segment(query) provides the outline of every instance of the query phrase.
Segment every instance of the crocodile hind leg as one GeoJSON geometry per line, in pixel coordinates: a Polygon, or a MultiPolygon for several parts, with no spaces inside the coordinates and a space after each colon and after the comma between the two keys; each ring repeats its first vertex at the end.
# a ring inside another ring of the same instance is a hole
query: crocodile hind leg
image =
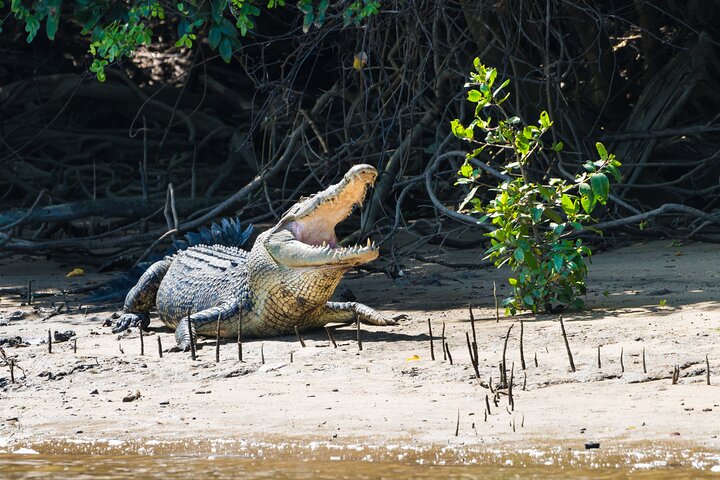
{"type": "Polygon", "coordinates": [[[330,323],[350,323],[355,321],[357,317],[361,322],[373,325],[383,326],[390,325],[396,325],[397,323],[395,319],[387,317],[373,308],[358,302],[327,302],[325,308],[321,310],[319,318],[320,326],[330,323]]]}
{"type": "Polygon", "coordinates": [[[145,330],[148,326],[150,321],[149,314],[150,309],[154,306],[157,292],[161,282],[169,267],[172,261],[170,258],[166,258],[153,264],[141,277],[136,284],[130,291],[126,297],[122,314],[112,331],[114,333],[122,332],[131,326],[139,326],[145,330]]]}
{"type": "Polygon", "coordinates": [[[217,306],[213,307],[191,314],[188,321],[187,317],[179,319],[176,327],[175,334],[178,349],[182,351],[189,351],[191,343],[191,333],[193,338],[197,338],[197,335],[210,336],[215,336],[217,327],[218,317],[220,318],[220,333],[221,337],[226,337],[232,334],[237,335],[237,324],[236,320],[239,314],[239,306],[236,304],[224,303],[217,306]],[[192,331],[188,329],[188,322],[192,331]]]}

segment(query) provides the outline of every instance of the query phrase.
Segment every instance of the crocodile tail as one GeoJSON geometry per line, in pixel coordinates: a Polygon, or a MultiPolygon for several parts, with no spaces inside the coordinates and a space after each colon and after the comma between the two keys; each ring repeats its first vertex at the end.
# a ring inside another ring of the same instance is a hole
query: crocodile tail
{"type": "Polygon", "coordinates": [[[113,303],[123,301],[130,290],[137,282],[145,271],[155,262],[161,260],[164,256],[168,256],[196,245],[220,245],[244,248],[253,232],[253,225],[243,226],[238,218],[224,218],[218,223],[212,223],[211,228],[203,227],[196,232],[188,232],[181,238],[174,240],[172,246],[162,255],[150,256],[147,261],[142,262],[132,268],[125,274],[104,284],[93,290],[84,301],[91,304],[113,303]]]}

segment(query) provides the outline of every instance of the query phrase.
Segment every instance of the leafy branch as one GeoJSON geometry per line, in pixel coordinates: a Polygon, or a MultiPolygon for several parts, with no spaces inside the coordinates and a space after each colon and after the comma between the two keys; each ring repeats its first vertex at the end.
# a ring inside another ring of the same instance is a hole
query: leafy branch
{"type": "Polygon", "coordinates": [[[573,183],[559,178],[551,178],[545,182],[533,181],[528,168],[540,150],[550,154],[560,152],[564,146],[560,142],[546,147],[541,137],[552,127],[552,121],[544,110],[535,124],[524,124],[519,117],[507,115],[502,105],[510,96],[501,92],[510,84],[508,79],[494,89],[497,69],[485,67],[478,58],[474,60],[475,71],[470,74],[468,101],[475,104],[474,118],[467,127],[457,119],[451,122],[452,133],[474,146],[459,172],[458,184],[474,185],[461,204],[460,210],[469,206],[470,213],[482,214],[481,222],[489,220],[497,228],[488,234],[492,245],[486,252],[485,258],[491,259],[497,267],[508,265],[515,274],[507,280],[513,289],[513,295],[503,301],[507,314],[515,314],[518,310],[549,311],[570,305],[577,308],[583,308],[582,296],[586,293],[587,258],[593,253],[579,238],[569,238],[573,233],[581,231],[595,220],[591,216],[598,203],[604,205],[609,195],[610,185],[608,175],[620,180],[620,162],[600,143],[595,144],[599,159],[585,163],[573,183]],[[477,195],[482,170],[475,167],[468,161],[482,154],[504,155],[507,160],[503,172],[509,178],[497,186],[495,197],[485,206],[477,195]],[[476,132],[484,134],[480,139],[476,132]]]}
{"type": "MultiPolygon", "coordinates": [[[[255,27],[255,19],[261,15],[261,4],[270,9],[287,6],[285,0],[225,0],[162,2],[158,0],[137,0],[126,2],[80,0],[72,3],[72,13],[67,5],[64,13],[82,26],[81,34],[89,37],[88,53],[93,57],[90,69],[102,83],[106,78],[105,69],[109,64],[132,55],[138,48],[153,43],[154,28],[162,21],[173,21],[176,25],[176,48],[192,48],[200,36],[207,36],[209,46],[227,63],[231,61],[233,53],[242,47],[241,37],[247,36],[255,27]]],[[[11,16],[23,23],[27,36],[27,42],[31,43],[37,36],[44,21],[47,38],[54,40],[62,13],[62,0],[39,0],[31,3],[20,0],[11,0],[8,13],[5,2],[0,0],[0,33],[5,20],[11,16]]],[[[344,25],[357,24],[379,12],[380,2],[375,0],[356,0],[333,7],[342,18],[344,25]]],[[[319,28],[325,23],[331,8],[329,0],[299,0],[296,7],[303,16],[303,31],[307,33],[312,26],[319,28]]]]}

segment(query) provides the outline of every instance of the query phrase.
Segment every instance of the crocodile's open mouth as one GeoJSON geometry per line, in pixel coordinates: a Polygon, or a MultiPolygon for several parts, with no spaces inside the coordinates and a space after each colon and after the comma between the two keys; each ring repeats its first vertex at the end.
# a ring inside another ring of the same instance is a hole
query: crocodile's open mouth
{"type": "Polygon", "coordinates": [[[283,257],[283,263],[288,263],[287,248],[293,248],[298,261],[290,261],[289,263],[306,265],[357,264],[368,262],[378,256],[378,248],[370,241],[365,245],[357,245],[346,247],[338,246],[334,227],[349,216],[356,206],[362,205],[369,187],[373,185],[378,171],[370,165],[358,165],[351,168],[340,182],[310,197],[303,199],[292,207],[283,217],[280,223],[284,229],[292,234],[292,239],[287,238],[286,245],[272,255],[283,257]]]}

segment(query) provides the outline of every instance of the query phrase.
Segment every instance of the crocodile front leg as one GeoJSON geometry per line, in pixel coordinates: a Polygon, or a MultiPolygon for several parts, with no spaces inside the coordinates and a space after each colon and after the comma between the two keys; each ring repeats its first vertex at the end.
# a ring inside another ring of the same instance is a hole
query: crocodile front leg
{"type": "Polygon", "coordinates": [[[355,321],[357,316],[361,322],[373,325],[384,326],[397,324],[395,319],[387,317],[373,308],[358,302],[327,302],[326,306],[321,312],[319,318],[319,322],[322,326],[328,323],[351,323],[355,321]]]}
{"type": "Polygon", "coordinates": [[[149,311],[155,304],[156,296],[161,282],[172,262],[170,258],[166,258],[153,264],[141,277],[136,284],[130,291],[126,297],[124,304],[123,313],[112,330],[113,333],[118,333],[128,329],[131,326],[138,326],[146,330],[150,322],[149,311]]]}

